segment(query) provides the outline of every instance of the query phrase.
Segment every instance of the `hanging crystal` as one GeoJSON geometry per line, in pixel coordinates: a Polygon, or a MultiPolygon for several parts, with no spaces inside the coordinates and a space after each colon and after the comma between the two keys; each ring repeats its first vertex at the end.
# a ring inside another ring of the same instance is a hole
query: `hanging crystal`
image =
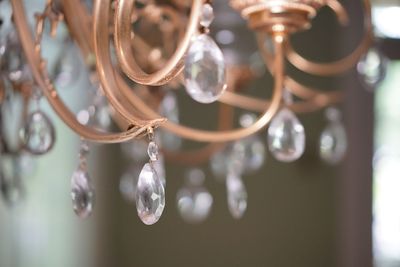
{"type": "Polygon", "coordinates": [[[328,121],[328,124],[321,134],[319,142],[319,150],[321,159],[327,163],[333,165],[339,163],[343,158],[346,152],[347,148],[347,138],[345,129],[343,124],[341,120],[341,115],[339,110],[335,108],[330,108],[326,110],[326,117],[328,121]]]}
{"type": "MultiPolygon", "coordinates": [[[[159,176],[155,167],[159,153],[157,144],[155,142],[153,129],[149,129],[148,134],[150,140],[147,151],[150,159],[149,163],[145,164],[139,175],[136,190],[136,206],[139,217],[145,225],[151,225],[157,222],[161,216],[165,206],[165,189],[162,181],[159,176]]],[[[160,170],[160,166],[156,167],[160,170]]],[[[165,178],[165,171],[164,176],[165,178]]]]}
{"type": "Polygon", "coordinates": [[[213,197],[203,185],[204,184],[205,176],[203,171],[199,169],[192,169],[187,173],[185,181],[185,186],[178,191],[177,196],[177,204],[178,210],[183,220],[189,223],[200,223],[207,219],[209,215],[212,205],[213,201],[213,197]]]}
{"type": "Polygon", "coordinates": [[[187,55],[185,60],[184,75],[187,93],[195,100],[201,103],[210,103],[214,102],[222,95],[226,88],[226,68],[223,53],[213,39],[207,35],[208,29],[214,18],[213,8],[208,2],[202,5],[202,13],[200,17],[200,25],[204,28],[201,34],[194,38],[187,52],[187,55]]]}
{"type": "Polygon", "coordinates": [[[236,220],[242,218],[247,208],[247,192],[241,177],[234,173],[230,172],[227,177],[226,181],[227,197],[228,207],[231,214],[236,220]]]}
{"type": "Polygon", "coordinates": [[[210,26],[214,19],[215,18],[214,13],[213,7],[208,3],[207,3],[203,5],[202,9],[202,13],[200,19],[200,25],[206,28],[207,28],[210,26]]]}
{"type": "MultiPolygon", "coordinates": [[[[305,131],[303,126],[294,113],[286,107],[283,107],[275,116],[272,120],[268,129],[268,146],[271,153],[277,160],[285,162],[291,162],[297,160],[303,155],[305,148],[305,131]]],[[[293,100],[292,96],[288,89],[284,89],[283,98],[285,105],[289,105],[292,104],[293,100]]]]}
{"type": "Polygon", "coordinates": [[[206,34],[201,34],[193,40],[191,45],[189,48],[185,62],[184,75],[187,93],[195,100],[201,103],[211,103],[216,101],[224,92],[226,88],[226,73],[224,58],[222,52],[213,39],[206,34]]]}
{"type": "Polygon", "coordinates": [[[144,166],[139,176],[137,185],[136,194],[136,204],[138,215],[144,224],[151,225],[157,222],[161,216],[165,206],[165,194],[164,187],[151,163],[144,164],[144,166]]]}
{"type": "Polygon", "coordinates": [[[86,218],[90,216],[93,211],[94,206],[95,196],[94,190],[88,173],[86,159],[87,155],[89,151],[89,148],[86,142],[82,142],[81,147],[80,156],[80,163],[78,168],[73,174],[71,180],[71,195],[74,213],[81,218],[86,218]]]}
{"type": "Polygon", "coordinates": [[[381,82],[382,82],[386,75],[387,67],[387,59],[385,55],[377,48],[373,47],[362,57],[357,65],[357,70],[361,79],[369,89],[373,89],[381,82]]]}
{"type": "Polygon", "coordinates": [[[24,126],[21,132],[22,141],[26,150],[33,154],[38,155],[44,154],[51,150],[54,144],[55,140],[55,130],[53,125],[49,118],[43,112],[38,110],[30,114],[26,121],[24,126]]]}

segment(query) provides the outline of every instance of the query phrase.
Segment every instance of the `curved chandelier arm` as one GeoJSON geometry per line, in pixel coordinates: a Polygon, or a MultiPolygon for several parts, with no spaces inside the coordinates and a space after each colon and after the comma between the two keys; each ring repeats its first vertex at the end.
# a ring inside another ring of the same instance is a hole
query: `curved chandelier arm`
{"type": "MultiPolygon", "coordinates": [[[[118,87],[116,80],[117,75],[111,61],[109,36],[108,24],[109,18],[109,11],[110,1],[104,0],[96,0],[94,6],[93,28],[94,44],[94,51],[96,58],[97,71],[100,79],[103,90],[111,106],[129,122],[134,124],[141,123],[146,123],[143,121],[138,121],[138,118],[133,113],[131,108],[129,108],[129,104],[126,100],[124,96],[120,95],[117,90],[113,89],[118,87]]],[[[159,117],[161,116],[156,116],[158,122],[163,122],[166,120],[159,117]]]]}
{"type": "MultiPolygon", "coordinates": [[[[279,109],[282,95],[284,76],[284,44],[286,37],[279,34],[274,37],[275,50],[277,51],[275,59],[276,71],[274,91],[270,106],[264,106],[263,113],[254,124],[249,127],[233,130],[220,132],[199,130],[179,125],[169,121],[162,125],[163,127],[179,136],[196,141],[203,142],[224,142],[237,140],[251,135],[255,133],[266,126],[279,109]]],[[[119,81],[119,88],[129,101],[144,115],[151,117],[155,117],[159,115],[144,103],[144,101],[137,96],[123,81],[119,81]]],[[[120,76],[119,79],[123,79],[120,76]]]]}
{"type": "MultiPolygon", "coordinates": [[[[138,65],[132,52],[131,41],[131,34],[132,30],[131,23],[127,23],[131,20],[132,10],[134,6],[134,0],[119,0],[117,2],[115,14],[115,24],[114,39],[116,50],[116,54],[123,72],[131,79],[136,82],[141,84],[154,86],[163,85],[169,82],[177,76],[182,71],[184,63],[183,60],[192,38],[196,34],[199,23],[199,19],[201,14],[202,0],[194,0],[192,4],[191,12],[186,33],[180,41],[176,51],[161,69],[151,74],[145,73],[138,65]]],[[[108,10],[109,6],[104,4],[103,8],[108,10]]],[[[95,9],[95,12],[101,12],[101,10],[95,9]]]]}
{"type": "Polygon", "coordinates": [[[286,49],[287,53],[287,58],[291,64],[300,70],[314,75],[323,76],[332,76],[337,75],[346,71],[350,69],[355,66],[362,56],[368,49],[373,39],[373,33],[371,17],[371,5],[369,0],[364,0],[365,15],[364,20],[365,33],[363,38],[358,47],[349,55],[339,60],[329,63],[320,63],[314,62],[303,57],[294,50],[289,41],[288,40],[286,49]]]}
{"type": "Polygon", "coordinates": [[[123,142],[146,134],[148,127],[155,127],[159,125],[161,121],[153,121],[138,127],[136,126],[125,132],[108,134],[83,125],[77,121],[75,116],[68,108],[59,97],[55,88],[47,74],[44,62],[40,55],[40,51],[36,50],[34,38],[33,37],[25,15],[25,12],[22,0],[12,0],[11,2],[13,10],[13,17],[24,53],[35,81],[41,89],[44,95],[54,110],[58,115],[71,129],[84,138],[90,141],[105,143],[114,143],[123,142]]]}

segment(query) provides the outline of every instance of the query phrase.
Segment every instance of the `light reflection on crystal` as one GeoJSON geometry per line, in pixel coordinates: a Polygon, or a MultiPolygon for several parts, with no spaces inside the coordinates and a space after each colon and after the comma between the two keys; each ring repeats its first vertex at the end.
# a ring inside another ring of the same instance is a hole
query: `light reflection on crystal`
{"type": "Polygon", "coordinates": [[[177,194],[177,204],[178,210],[183,220],[189,223],[200,223],[207,219],[209,215],[212,205],[213,201],[213,197],[203,185],[205,177],[203,171],[199,169],[191,169],[187,174],[185,178],[185,186],[180,189],[177,194]]]}
{"type": "Polygon", "coordinates": [[[304,152],[305,148],[305,134],[304,127],[293,112],[286,108],[283,108],[277,113],[271,122],[268,131],[268,143],[269,149],[272,155],[278,160],[285,162],[291,162],[296,160],[301,157],[304,152]]]}
{"type": "Polygon", "coordinates": [[[194,39],[188,51],[185,63],[184,74],[186,86],[186,90],[193,99],[201,103],[211,103],[217,100],[222,95],[226,88],[225,66],[224,59],[222,52],[213,40],[212,38],[205,34],[201,34],[194,39]]]}
{"type": "Polygon", "coordinates": [[[151,225],[157,222],[161,216],[165,206],[165,192],[164,187],[155,170],[150,163],[144,164],[144,166],[139,176],[136,192],[136,204],[138,215],[142,222],[147,225],[151,225]]]}

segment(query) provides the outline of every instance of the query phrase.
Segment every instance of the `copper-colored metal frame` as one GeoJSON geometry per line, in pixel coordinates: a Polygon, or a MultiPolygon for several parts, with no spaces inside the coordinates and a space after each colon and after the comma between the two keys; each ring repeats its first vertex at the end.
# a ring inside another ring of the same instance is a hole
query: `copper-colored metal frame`
{"type": "Polygon", "coordinates": [[[304,101],[293,104],[290,108],[297,112],[310,112],[339,101],[342,96],[340,92],[325,93],[303,86],[285,75],[284,61],[285,57],[297,68],[315,75],[334,75],[351,68],[366,51],[370,45],[372,32],[369,1],[365,0],[365,37],[353,53],[347,57],[336,62],[323,64],[312,62],[298,55],[292,48],[289,41],[289,34],[294,31],[308,28],[311,19],[323,5],[328,5],[335,11],[341,24],[349,20],[344,9],[337,0],[296,0],[294,4],[288,2],[277,9],[260,5],[260,0],[231,0],[232,6],[242,10],[242,14],[249,20],[249,25],[257,30],[271,35],[275,47],[273,55],[260,43],[260,49],[266,64],[274,75],[275,81],[271,102],[238,94],[231,88],[220,99],[221,103],[263,113],[255,123],[249,127],[231,130],[205,131],[192,128],[166,121],[140,98],[135,93],[125,79],[124,74],[135,82],[150,86],[162,85],[177,79],[183,67],[183,61],[192,37],[198,34],[199,20],[203,0],[193,0],[190,15],[185,32],[172,56],[160,69],[153,73],[145,73],[136,62],[132,47],[132,37],[137,38],[130,27],[134,0],[119,0],[115,6],[113,35],[119,66],[123,74],[112,65],[110,50],[110,38],[109,22],[112,21],[110,10],[112,0],[95,0],[92,17],[79,0],[62,0],[63,12],[71,34],[81,49],[85,58],[95,57],[97,74],[105,94],[111,106],[128,124],[134,126],[131,130],[118,134],[106,134],[78,123],[74,115],[59,98],[57,93],[46,72],[39,50],[35,49],[35,41],[29,29],[21,0],[11,0],[14,14],[14,19],[24,51],[36,82],[42,89],[44,94],[61,119],[72,129],[84,138],[94,141],[108,143],[125,141],[143,135],[149,127],[156,127],[160,125],[166,129],[184,138],[202,142],[223,142],[237,140],[253,134],[264,128],[279,109],[281,104],[282,90],[285,85],[304,101]]]}

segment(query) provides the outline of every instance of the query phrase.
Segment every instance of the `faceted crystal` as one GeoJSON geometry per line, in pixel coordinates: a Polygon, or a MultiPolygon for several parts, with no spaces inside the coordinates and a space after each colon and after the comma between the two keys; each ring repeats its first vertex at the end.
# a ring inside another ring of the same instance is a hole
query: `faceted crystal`
{"type": "Polygon", "coordinates": [[[157,174],[155,170],[151,164],[147,162],[144,166],[139,176],[136,192],[136,204],[138,215],[144,224],[151,225],[157,222],[162,214],[165,206],[165,194],[164,187],[157,174]]]}
{"type": "Polygon", "coordinates": [[[22,140],[24,144],[26,150],[33,154],[40,155],[46,153],[51,150],[54,144],[55,140],[55,132],[53,124],[50,120],[43,112],[39,111],[35,111],[29,116],[22,131],[22,140]]]}
{"type": "Polygon", "coordinates": [[[212,6],[208,3],[205,3],[202,8],[202,12],[200,20],[200,25],[206,28],[207,28],[210,26],[214,19],[214,11],[212,6]]]}
{"type": "Polygon", "coordinates": [[[159,151],[158,146],[154,141],[151,141],[148,146],[147,153],[148,151],[148,155],[151,161],[156,161],[158,159],[158,155],[159,151]]]}
{"type": "Polygon", "coordinates": [[[247,208],[247,192],[242,180],[237,174],[229,173],[226,180],[227,195],[228,207],[231,214],[235,219],[240,219],[244,214],[247,208]]]}
{"type": "Polygon", "coordinates": [[[224,58],[222,52],[212,38],[205,34],[201,34],[193,40],[191,45],[187,53],[187,56],[185,62],[184,74],[186,87],[186,90],[193,99],[201,103],[212,103],[218,99],[226,89],[225,67],[224,58]]]}
{"type": "Polygon", "coordinates": [[[86,218],[90,216],[93,210],[95,194],[88,174],[86,170],[82,168],[78,168],[72,175],[71,184],[71,195],[73,206],[74,212],[81,218],[86,218]]]}
{"type": "Polygon", "coordinates": [[[374,89],[385,77],[387,69],[387,60],[385,56],[376,48],[371,48],[364,57],[362,57],[357,66],[357,69],[362,81],[370,88],[368,89],[374,89]]]}
{"type": "Polygon", "coordinates": [[[284,108],[278,112],[271,122],[268,131],[268,143],[269,149],[273,156],[277,159],[281,161],[287,162],[291,162],[296,160],[301,157],[304,152],[305,146],[305,132],[303,126],[293,112],[287,109],[288,108],[284,108]]]}
{"type": "Polygon", "coordinates": [[[343,158],[346,152],[347,148],[347,139],[345,129],[343,125],[340,121],[335,122],[330,122],[327,126],[323,131],[320,137],[320,156],[326,163],[334,165],[340,162],[343,158]]]}

